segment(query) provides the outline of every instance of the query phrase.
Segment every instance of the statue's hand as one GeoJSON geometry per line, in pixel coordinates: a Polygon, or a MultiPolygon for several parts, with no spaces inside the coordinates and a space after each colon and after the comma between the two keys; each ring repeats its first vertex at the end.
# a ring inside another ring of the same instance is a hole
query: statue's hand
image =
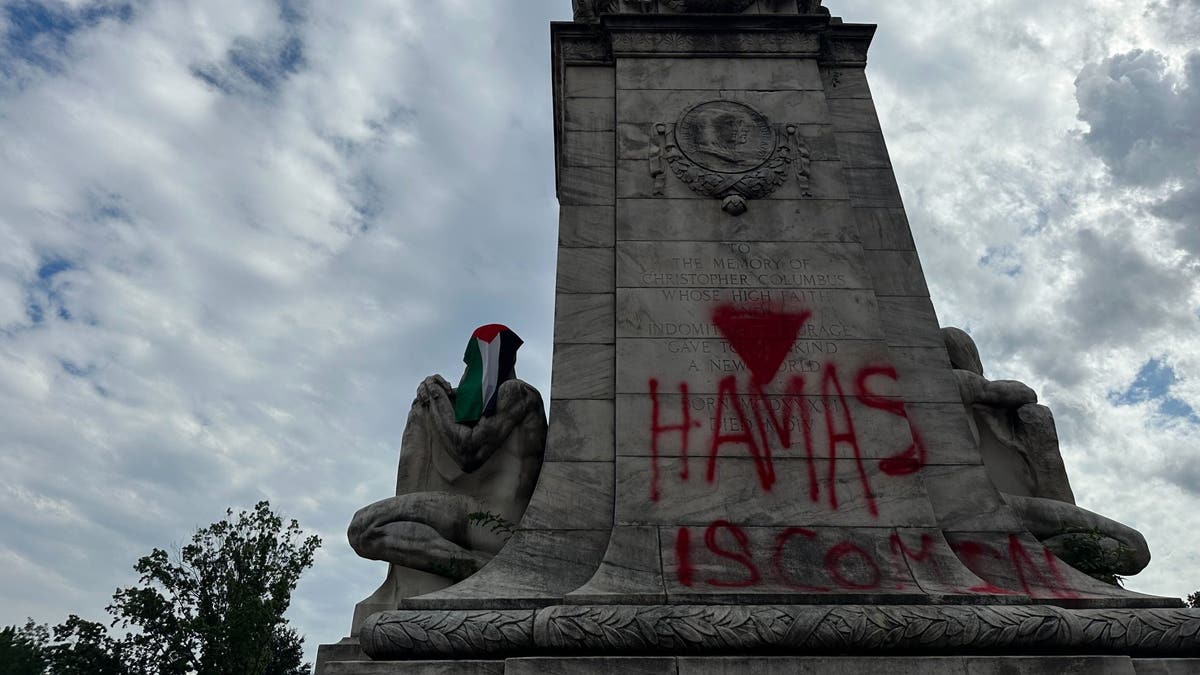
{"type": "Polygon", "coordinates": [[[417,400],[423,404],[428,404],[431,400],[448,396],[452,391],[450,384],[439,374],[435,374],[424,379],[417,389],[417,400]]]}
{"type": "Polygon", "coordinates": [[[1030,387],[1018,381],[1010,380],[996,380],[988,383],[985,387],[985,392],[989,404],[1000,407],[1016,408],[1023,405],[1037,402],[1037,395],[1030,387]]]}

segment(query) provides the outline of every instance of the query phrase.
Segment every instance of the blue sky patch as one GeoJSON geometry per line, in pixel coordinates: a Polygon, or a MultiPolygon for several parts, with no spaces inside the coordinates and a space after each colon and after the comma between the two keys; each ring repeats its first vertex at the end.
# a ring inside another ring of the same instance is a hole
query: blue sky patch
{"type": "Polygon", "coordinates": [[[48,311],[51,312],[67,322],[73,318],[66,306],[55,278],[62,273],[75,269],[75,264],[63,257],[51,256],[42,260],[36,272],[36,280],[27,288],[26,314],[31,323],[38,324],[44,322],[48,311]]]}
{"type": "Polygon", "coordinates": [[[49,70],[57,69],[57,57],[61,55],[69,38],[78,31],[95,25],[105,19],[114,18],[122,22],[129,22],[134,13],[132,3],[97,2],[74,10],[58,3],[45,3],[32,0],[17,0],[1,7],[7,29],[3,37],[3,51],[7,57],[22,60],[49,70]]]}
{"type": "Polygon", "coordinates": [[[266,92],[274,92],[291,75],[299,71],[305,64],[304,43],[296,33],[296,27],[305,19],[307,8],[302,3],[286,0],[279,2],[279,18],[285,29],[285,33],[280,39],[253,40],[242,38],[236,39],[228,51],[224,63],[211,63],[194,65],[191,69],[192,75],[226,94],[235,94],[256,88],[266,92]]]}
{"type": "Polygon", "coordinates": [[[1006,276],[1013,277],[1020,275],[1023,269],[1020,256],[1011,245],[988,247],[984,255],[978,261],[980,265],[998,271],[1006,276]]]}
{"type": "Polygon", "coordinates": [[[1170,388],[1178,380],[1172,367],[1159,358],[1152,358],[1141,367],[1134,380],[1125,392],[1109,394],[1109,400],[1118,405],[1131,405],[1147,402],[1157,402],[1157,412],[1165,416],[1183,419],[1200,425],[1200,415],[1186,402],[1170,394],[1170,388]]]}

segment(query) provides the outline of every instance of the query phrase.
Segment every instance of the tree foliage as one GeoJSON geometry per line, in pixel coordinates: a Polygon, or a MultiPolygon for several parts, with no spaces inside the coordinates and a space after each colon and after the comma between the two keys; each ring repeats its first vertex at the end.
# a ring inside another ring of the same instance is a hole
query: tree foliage
{"type": "Polygon", "coordinates": [[[1186,603],[1188,607],[1195,608],[1200,608],[1200,591],[1190,594],[1187,598],[1186,603]]]}
{"type": "Polygon", "coordinates": [[[39,675],[44,672],[46,665],[44,646],[48,639],[48,631],[45,626],[37,625],[31,619],[21,628],[11,626],[0,629],[0,675],[39,675]]]}
{"type": "Polygon", "coordinates": [[[303,641],[283,617],[301,574],[311,566],[320,541],[315,535],[306,538],[295,519],[285,524],[263,500],[250,511],[226,512],[227,518],[198,530],[174,556],[159,548],[139,559],[133,568],[140,574],[139,585],[118,589],[107,609],[112,627],[120,629],[115,637],[104,624],[88,621],[74,615],[54,628],[52,641],[46,628],[29,623],[22,631],[7,629],[0,633],[0,650],[12,649],[14,654],[31,654],[32,670],[0,670],[0,674],[105,675],[300,675],[310,668],[303,662],[303,641]]]}

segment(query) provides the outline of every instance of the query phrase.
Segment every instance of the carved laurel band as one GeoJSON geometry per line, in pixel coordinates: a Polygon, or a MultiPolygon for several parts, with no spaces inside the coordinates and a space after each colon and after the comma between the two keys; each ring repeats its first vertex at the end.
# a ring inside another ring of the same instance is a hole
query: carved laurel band
{"type": "Polygon", "coordinates": [[[538,610],[391,611],[374,614],[362,625],[362,648],[374,659],[502,657],[519,654],[564,652],[581,655],[744,653],[770,652],[827,653],[964,653],[971,652],[1152,654],[1159,657],[1200,656],[1200,609],[1126,609],[1074,610],[1045,606],[667,606],[556,606],[538,610]]]}

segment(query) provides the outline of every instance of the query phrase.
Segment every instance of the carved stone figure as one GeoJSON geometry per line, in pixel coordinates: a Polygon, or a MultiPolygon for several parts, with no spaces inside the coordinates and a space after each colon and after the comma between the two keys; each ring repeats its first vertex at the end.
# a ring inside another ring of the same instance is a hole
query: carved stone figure
{"type": "Polygon", "coordinates": [[[386,605],[400,598],[432,591],[472,575],[498,552],[520,520],[532,494],[543,461],[547,424],[541,397],[535,388],[515,377],[515,357],[522,340],[504,325],[494,324],[479,327],[469,341],[464,359],[467,367],[458,388],[454,388],[440,375],[431,375],[418,386],[403,435],[395,495],[358,510],[347,531],[350,545],[361,557],[393,563],[388,582],[363,604],[386,605]]]}
{"type": "Polygon", "coordinates": [[[964,404],[968,407],[970,420],[989,476],[1009,505],[1022,520],[1029,531],[1066,562],[1094,576],[1111,580],[1113,575],[1134,575],[1149,563],[1150,553],[1144,537],[1134,529],[1076,505],[1060,452],[1052,414],[1046,406],[1038,405],[1036,393],[1023,383],[1009,380],[989,380],[985,378],[977,347],[969,335],[958,328],[946,327],[942,332],[964,404]]]}

